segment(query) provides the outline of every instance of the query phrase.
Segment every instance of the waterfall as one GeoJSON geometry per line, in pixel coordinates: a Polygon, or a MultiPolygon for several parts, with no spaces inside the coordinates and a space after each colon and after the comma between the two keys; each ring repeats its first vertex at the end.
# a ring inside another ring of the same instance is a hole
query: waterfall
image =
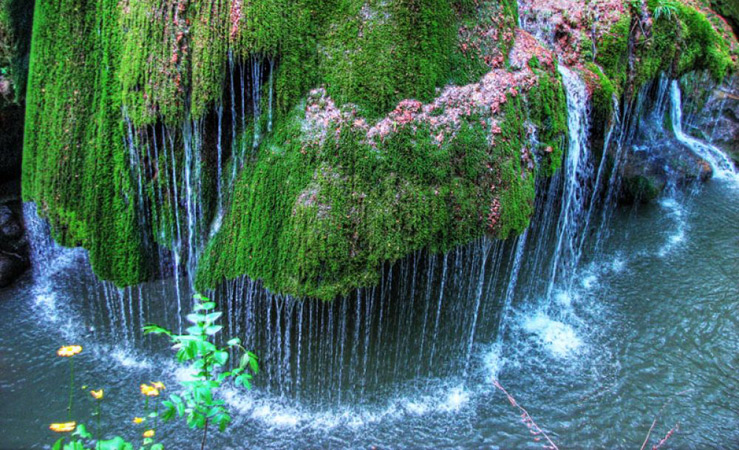
{"type": "Polygon", "coordinates": [[[682,128],[682,111],[681,92],[678,80],[673,80],[670,85],[671,115],[672,126],[675,137],[682,143],[692,150],[696,155],[708,162],[712,169],[715,177],[723,179],[729,179],[739,183],[739,174],[732,160],[720,150],[711,144],[705,143],[685,134],[682,128]]]}
{"type": "Polygon", "coordinates": [[[262,80],[262,59],[256,55],[251,56],[252,88],[253,118],[254,135],[253,136],[253,150],[256,150],[259,145],[261,138],[260,122],[261,118],[261,102],[262,80]]]}
{"type": "Polygon", "coordinates": [[[36,277],[53,270],[53,264],[57,257],[63,252],[63,248],[55,242],[51,234],[51,228],[48,222],[39,217],[36,204],[31,202],[27,202],[22,204],[24,225],[30,248],[30,256],[32,264],[33,273],[36,277]]]}
{"type": "Polygon", "coordinates": [[[566,94],[568,113],[569,144],[565,154],[562,172],[564,183],[562,194],[562,204],[557,224],[556,241],[546,297],[550,299],[555,285],[561,275],[565,277],[565,284],[569,284],[572,271],[580,259],[581,251],[578,241],[580,234],[584,231],[581,227],[586,206],[584,201],[587,196],[588,183],[593,171],[588,139],[589,133],[588,95],[585,84],[575,73],[560,64],[559,68],[566,94]]]}
{"type": "Polygon", "coordinates": [[[365,288],[331,302],[298,299],[269,292],[260,282],[244,277],[226,282],[210,294],[227,310],[224,335],[243,337],[247,348],[258,350],[264,372],[255,382],[276,395],[300,399],[305,402],[328,405],[370,400],[389,387],[396,387],[416,376],[418,381],[444,376],[465,378],[465,372],[471,374],[474,361],[473,343],[491,341],[499,317],[496,310],[489,310],[484,306],[496,304],[500,275],[507,267],[500,262],[511,252],[504,242],[481,239],[445,255],[417,252],[394,264],[386,264],[378,286],[365,288]]]}

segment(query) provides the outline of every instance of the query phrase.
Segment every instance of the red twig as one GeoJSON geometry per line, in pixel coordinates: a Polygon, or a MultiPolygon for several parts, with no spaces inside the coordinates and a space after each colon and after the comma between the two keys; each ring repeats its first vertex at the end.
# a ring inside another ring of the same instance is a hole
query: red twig
{"type": "MultiPolygon", "coordinates": [[[[546,448],[553,450],[559,450],[558,446],[552,441],[549,437],[535,422],[528,412],[521,406],[518,403],[500,384],[496,379],[493,383],[495,387],[505,394],[511,405],[517,408],[522,412],[521,417],[522,422],[526,425],[532,435],[537,436],[542,435],[547,440],[549,444],[546,448]]],[[[538,437],[535,439],[538,440],[538,437]]]]}
{"type": "MultiPolygon", "coordinates": [[[[662,405],[654,419],[640,450],[644,450],[648,442],[652,432],[656,424],[658,419],[662,412],[669,403],[676,397],[692,391],[692,389],[687,389],[677,393],[672,397],[665,401],[662,405]]],[[[673,433],[679,430],[679,424],[675,425],[667,434],[657,445],[653,447],[653,450],[660,447],[671,437],[673,433]]]]}
{"type": "Polygon", "coordinates": [[[667,441],[675,432],[679,431],[679,423],[677,423],[674,427],[669,430],[665,437],[660,440],[657,444],[652,447],[652,450],[656,450],[662,447],[667,441]]]}

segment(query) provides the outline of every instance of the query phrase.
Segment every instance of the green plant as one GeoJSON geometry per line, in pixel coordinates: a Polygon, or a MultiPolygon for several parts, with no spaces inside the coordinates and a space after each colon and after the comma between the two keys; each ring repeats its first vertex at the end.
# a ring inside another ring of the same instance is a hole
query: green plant
{"type": "Polygon", "coordinates": [[[669,0],[660,0],[657,6],[655,7],[653,15],[655,20],[659,20],[659,19],[664,17],[665,19],[670,20],[673,18],[677,18],[677,8],[674,2],[669,0]]]}
{"type": "Polygon", "coordinates": [[[145,334],[166,334],[172,341],[177,351],[177,360],[181,363],[188,363],[197,374],[190,380],[180,382],[185,390],[181,395],[172,394],[167,401],[162,402],[166,409],[161,416],[166,421],[177,417],[185,417],[189,427],[203,430],[201,449],[205,447],[209,424],[214,422],[222,432],[230,424],[231,417],[222,400],[215,399],[214,394],[224,381],[230,378],[247,388],[251,388],[252,371],[256,376],[258,369],[258,363],[256,355],[244,349],[239,338],[233,338],[227,341],[226,347],[219,347],[214,343],[215,337],[222,329],[222,325],[215,324],[223,314],[215,309],[216,304],[200,294],[195,294],[194,312],[187,315],[187,320],[194,324],[186,329],[187,334],[177,335],[168,330],[156,325],[148,325],[144,327],[145,334]],[[237,367],[231,370],[225,370],[229,357],[229,349],[243,352],[237,367]]]}

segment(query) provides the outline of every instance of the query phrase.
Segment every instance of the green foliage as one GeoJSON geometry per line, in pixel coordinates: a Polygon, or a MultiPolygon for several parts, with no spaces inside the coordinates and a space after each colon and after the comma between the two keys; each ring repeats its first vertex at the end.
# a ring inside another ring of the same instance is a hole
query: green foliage
{"type": "MultiPolygon", "coordinates": [[[[552,176],[561,164],[561,156],[568,130],[566,100],[564,91],[558,77],[538,68],[538,60],[533,57],[529,64],[531,68],[539,77],[537,85],[532,88],[528,94],[528,118],[537,126],[538,134],[538,146],[535,150],[539,153],[549,156],[540,159],[538,167],[540,176],[552,176]]],[[[508,127],[522,127],[521,123],[509,123],[508,127]]],[[[520,140],[521,146],[528,143],[524,140],[520,140]]]]}
{"type": "Polygon", "coordinates": [[[677,16],[678,12],[676,2],[669,0],[659,0],[657,5],[654,8],[653,16],[655,20],[659,20],[663,18],[670,20],[677,16]]]}
{"type": "Polygon", "coordinates": [[[215,310],[216,304],[198,293],[195,297],[194,312],[187,315],[187,319],[192,325],[187,328],[187,334],[177,335],[168,330],[155,325],[148,325],[144,327],[145,334],[165,334],[170,338],[177,350],[176,359],[181,363],[187,363],[195,373],[192,379],[180,382],[184,389],[181,395],[172,394],[163,404],[166,409],[162,416],[165,421],[184,416],[189,427],[203,429],[203,446],[207,437],[208,423],[214,423],[221,432],[231,423],[231,417],[222,400],[216,399],[214,394],[226,380],[231,379],[237,384],[250,389],[252,376],[251,372],[257,375],[258,369],[257,357],[243,348],[239,337],[228,340],[225,347],[219,347],[214,343],[216,335],[224,328],[216,323],[223,313],[215,310]],[[236,367],[226,371],[230,350],[243,352],[236,367]]]}
{"type": "Polygon", "coordinates": [[[630,33],[631,16],[627,13],[611,28],[609,32],[604,34],[598,44],[598,49],[596,61],[602,68],[604,73],[612,82],[614,86],[619,92],[623,92],[626,84],[628,60],[628,41],[630,33]]]}
{"type": "MultiPolygon", "coordinates": [[[[606,33],[600,39],[596,61],[612,84],[615,91],[619,93],[623,92],[626,86],[628,73],[628,45],[630,37],[634,40],[635,63],[632,83],[634,92],[646,82],[654,79],[663,71],[676,78],[692,71],[707,71],[717,80],[723,79],[734,66],[731,56],[731,50],[728,43],[704,13],[691,6],[673,0],[650,0],[646,3],[653,18],[652,28],[646,36],[640,32],[645,27],[632,13],[626,14],[606,33]]],[[[631,10],[640,9],[637,3],[631,10]]]]}
{"type": "Polygon", "coordinates": [[[148,276],[148,267],[142,254],[140,234],[134,206],[128,161],[120,115],[122,106],[120,86],[115,72],[122,54],[117,23],[118,1],[102,0],[93,8],[78,0],[49,1],[41,0],[36,3],[26,121],[22,180],[24,201],[37,201],[40,213],[48,218],[52,225],[55,238],[64,245],[81,245],[89,249],[91,262],[98,275],[122,285],[137,283],[148,276]],[[91,39],[91,35],[97,36],[100,30],[105,30],[101,39],[91,39]]]}
{"type": "MultiPolygon", "coordinates": [[[[527,226],[534,199],[534,173],[522,164],[522,150],[529,144],[524,122],[530,120],[540,127],[540,146],[532,151],[541,155],[540,174],[551,174],[558,166],[566,128],[566,102],[557,77],[540,70],[540,85],[530,92],[526,103],[522,95],[509,99],[501,134],[491,139],[489,121],[478,116],[462,117],[460,126],[453,136],[444,138],[423,124],[397,124],[396,129],[374,145],[366,140],[366,130],[343,123],[329,123],[324,143],[312,139],[304,124],[305,105],[299,105],[288,119],[278,124],[274,134],[264,142],[255,164],[244,169],[238,180],[230,210],[218,234],[209,243],[200,262],[195,285],[204,289],[243,275],[263,280],[266,286],[275,291],[330,300],[357,287],[374,285],[379,278],[382,264],[396,260],[424,247],[440,253],[487,233],[503,239],[527,226]],[[498,200],[500,217],[491,223],[488,216],[498,200]]],[[[308,98],[309,102],[322,102],[320,98],[308,98]]]]}
{"type": "Polygon", "coordinates": [[[375,1],[344,1],[322,42],[321,70],[331,96],[342,103],[349,102],[359,104],[372,117],[388,111],[402,98],[413,98],[428,100],[433,97],[435,88],[448,81],[451,68],[449,56],[453,50],[455,42],[455,32],[453,12],[449,0],[402,0],[393,2],[375,1]]]}
{"type": "Polygon", "coordinates": [[[593,63],[588,63],[586,67],[596,78],[591,81],[590,85],[593,89],[592,99],[593,105],[593,117],[592,119],[594,123],[606,123],[609,119],[613,111],[613,98],[616,93],[616,89],[611,81],[606,74],[602,71],[600,67],[593,63]]]}
{"type": "MultiPolygon", "coordinates": [[[[208,285],[247,273],[266,280],[269,286],[283,291],[326,298],[376,281],[380,265],[426,245],[441,252],[485,232],[494,181],[486,166],[497,167],[499,157],[511,160],[507,173],[512,175],[523,140],[516,140],[503,157],[492,151],[477,119],[468,119],[454,138],[439,147],[428,129],[403,130],[375,148],[347,130],[322,145],[305,152],[299,114],[291,113],[310,88],[323,85],[338,103],[356,103],[367,118],[385,113],[404,98],[431,99],[447,82],[470,83],[489,70],[488,56],[508,57],[517,16],[516,1],[381,0],[270,0],[242,3],[238,14],[231,0],[194,1],[38,0],[36,7],[23,169],[23,200],[38,202],[40,214],[50,221],[55,238],[64,245],[86,247],[97,275],[123,286],[147,280],[156,266],[151,245],[173,246],[179,200],[174,195],[183,175],[167,176],[183,166],[185,123],[208,128],[208,117],[227,91],[228,70],[255,61],[274,64],[275,133],[266,138],[253,163],[248,162],[230,196],[233,201],[223,230],[209,248],[197,278],[208,285]],[[154,211],[139,211],[139,181],[133,177],[127,140],[129,125],[135,142],[155,128],[172,140],[171,154],[157,159],[140,156],[153,166],[140,191],[148,204],[161,206],[154,211]],[[476,28],[470,37],[480,53],[461,52],[460,27],[476,28]],[[317,201],[298,201],[315,190],[317,201]],[[484,33],[499,30],[499,40],[484,33]]],[[[555,153],[542,161],[542,174],[553,172],[561,140],[562,105],[540,105],[531,117],[545,128],[541,141],[555,153]]],[[[202,206],[206,223],[214,214],[213,150],[204,150],[202,206]]],[[[510,204],[502,204],[504,217],[489,234],[519,230],[524,221],[505,210],[529,211],[522,195],[512,195],[510,204]]],[[[551,83],[536,91],[541,100],[559,101],[563,93],[551,83]]],[[[523,183],[508,175],[501,185],[523,183]]],[[[239,139],[247,139],[251,130],[246,129],[239,139]]]]}

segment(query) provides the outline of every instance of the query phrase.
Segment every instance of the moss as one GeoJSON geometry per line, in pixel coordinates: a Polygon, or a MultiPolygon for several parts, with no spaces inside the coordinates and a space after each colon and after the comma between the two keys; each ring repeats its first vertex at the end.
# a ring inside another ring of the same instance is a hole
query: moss
{"type": "MultiPolygon", "coordinates": [[[[252,159],[247,161],[230,195],[223,226],[206,250],[198,276],[199,286],[212,286],[220,280],[248,274],[278,291],[327,298],[376,282],[381,265],[422,248],[444,251],[486,233],[504,238],[525,228],[532,210],[534,174],[528,162],[532,150],[540,158],[540,174],[550,174],[556,169],[566,120],[563,94],[555,76],[538,69],[543,82],[526,99],[514,97],[505,109],[505,129],[493,144],[479,117],[466,117],[454,136],[441,145],[426,127],[402,127],[375,147],[357,130],[347,125],[321,145],[305,141],[301,100],[310,88],[322,85],[341,103],[355,103],[367,118],[381,115],[403,98],[432,99],[440,87],[452,81],[472,81],[490,68],[492,56],[508,57],[516,19],[516,2],[465,2],[445,0],[362,1],[356,0],[275,0],[242,3],[238,13],[232,1],[39,0],[36,4],[23,169],[23,199],[37,202],[61,244],[88,248],[96,274],[124,286],[149,278],[156,263],[153,246],[173,248],[184,201],[175,195],[182,190],[185,147],[193,135],[202,141],[201,223],[196,224],[198,236],[205,236],[205,223],[214,215],[215,195],[213,124],[214,106],[229,107],[227,74],[252,61],[274,64],[275,128],[252,159]],[[488,46],[476,54],[461,54],[459,26],[488,16],[473,40],[488,46]],[[540,148],[527,149],[526,121],[540,126],[540,148]],[[502,26],[498,40],[488,39],[480,33],[502,26]]],[[[230,124],[238,137],[232,148],[249,141],[257,129],[230,124]]],[[[225,167],[240,170],[231,157],[225,167]]]]}
{"type": "Polygon", "coordinates": [[[730,70],[735,69],[732,59],[732,51],[727,41],[704,13],[691,6],[675,1],[650,0],[646,3],[653,18],[652,27],[647,36],[640,33],[632,36],[629,31],[635,33],[645,27],[634,23],[630,14],[624,15],[600,40],[596,61],[601,67],[617,93],[623,93],[628,76],[628,42],[631,35],[634,39],[635,65],[632,83],[634,92],[644,84],[658,77],[661,72],[665,72],[674,77],[679,77],[688,72],[706,70],[717,80],[722,79],[730,70]],[[655,14],[656,8],[661,8],[660,14],[655,14]]]}
{"type": "Polygon", "coordinates": [[[628,41],[630,33],[631,18],[630,14],[624,14],[609,31],[603,35],[598,43],[596,61],[602,68],[604,73],[612,83],[615,89],[620,93],[624,90],[627,79],[628,53],[628,41]]]}
{"type": "Polygon", "coordinates": [[[455,49],[451,54],[451,83],[458,85],[465,85],[476,81],[493,67],[507,63],[510,51],[514,43],[515,29],[517,25],[517,13],[516,2],[475,2],[471,4],[456,5],[457,12],[458,30],[455,49]]]}
{"type": "Polygon", "coordinates": [[[115,69],[120,63],[121,39],[116,30],[117,0],[102,1],[92,7],[79,0],[37,1],[34,25],[25,135],[22,185],[24,201],[37,201],[42,212],[52,223],[55,236],[63,245],[82,245],[89,249],[91,262],[97,274],[123,285],[137,282],[147,277],[147,265],[141,252],[140,234],[131,196],[131,188],[120,116],[122,101],[115,69]],[[104,40],[88,38],[103,30],[104,40]]]}
{"type": "Polygon", "coordinates": [[[365,130],[343,122],[330,123],[325,143],[309,138],[303,121],[305,105],[299,105],[265,142],[255,165],[246,169],[239,178],[230,211],[221,228],[204,253],[197,275],[196,286],[210,289],[222,281],[246,274],[278,292],[329,299],[377,282],[383,263],[394,261],[424,247],[440,253],[487,233],[501,239],[523,231],[529,225],[535,193],[535,172],[528,163],[532,157],[525,121],[535,121],[540,128],[540,174],[551,174],[558,166],[566,131],[566,101],[556,75],[541,72],[542,85],[527,95],[510,96],[505,104],[500,134],[491,135],[479,116],[466,116],[454,136],[440,144],[431,130],[421,123],[402,124],[375,146],[367,141],[365,130]]]}
{"type": "Polygon", "coordinates": [[[613,98],[616,94],[616,89],[610,79],[603,72],[600,67],[593,63],[587,63],[586,68],[595,76],[587,81],[593,91],[592,98],[593,115],[592,119],[594,123],[607,123],[610,118],[613,111],[613,98]]]}
{"type": "Polygon", "coordinates": [[[447,83],[451,69],[449,56],[455,44],[455,32],[453,11],[449,0],[403,0],[394,2],[374,1],[346,1],[344,7],[337,13],[322,43],[322,59],[320,69],[328,88],[329,93],[341,103],[357,103],[369,116],[377,116],[388,111],[402,98],[416,98],[423,101],[432,98],[436,87],[447,83]]]}
{"type": "MultiPolygon", "coordinates": [[[[546,155],[539,160],[538,168],[540,176],[552,176],[561,164],[561,149],[563,148],[568,131],[566,100],[564,91],[558,76],[537,68],[530,65],[539,78],[537,85],[532,88],[528,95],[528,118],[536,127],[539,132],[537,137],[538,147],[533,150],[540,155],[546,155]]],[[[510,128],[523,127],[519,124],[507,124],[510,128]]],[[[534,60],[535,64],[538,65],[538,60],[534,60]]]]}

